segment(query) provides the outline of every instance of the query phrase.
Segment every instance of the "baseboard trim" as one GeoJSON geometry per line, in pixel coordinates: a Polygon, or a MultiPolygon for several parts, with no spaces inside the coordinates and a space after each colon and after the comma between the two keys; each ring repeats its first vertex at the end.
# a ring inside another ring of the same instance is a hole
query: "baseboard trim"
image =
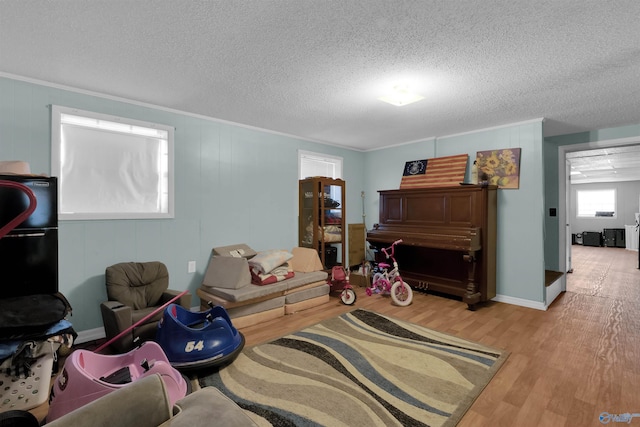
{"type": "Polygon", "coordinates": [[[78,332],[78,335],[75,341],[76,344],[79,344],[97,340],[102,339],[106,337],[105,331],[103,327],[99,327],[94,329],[86,330],[78,332]]]}
{"type": "MultiPolygon", "coordinates": [[[[106,334],[103,326],[98,328],[96,328],[77,332],[78,336],[75,341],[75,343],[79,344],[97,340],[106,338],[106,334]]],[[[190,311],[197,312],[201,311],[199,306],[195,306],[190,308],[190,311]]]]}
{"type": "Polygon", "coordinates": [[[548,310],[546,305],[542,302],[535,301],[503,295],[496,295],[492,300],[494,301],[506,303],[544,311],[548,310]]]}
{"type": "Polygon", "coordinates": [[[561,277],[550,285],[545,288],[546,294],[546,306],[545,311],[549,307],[562,292],[564,287],[563,284],[564,277],[561,277]]]}

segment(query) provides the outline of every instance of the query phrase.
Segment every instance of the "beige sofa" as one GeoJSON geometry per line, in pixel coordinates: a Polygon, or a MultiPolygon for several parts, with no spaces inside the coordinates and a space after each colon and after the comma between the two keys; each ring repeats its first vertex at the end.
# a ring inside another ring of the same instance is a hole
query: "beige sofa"
{"type": "Polygon", "coordinates": [[[213,387],[204,387],[179,400],[172,408],[163,382],[159,374],[144,378],[106,395],[47,424],[48,427],[133,427],[193,427],[217,425],[226,427],[257,426],[251,418],[234,402],[213,387]]]}
{"type": "Polygon", "coordinates": [[[220,248],[214,248],[202,285],[196,292],[201,302],[201,310],[207,310],[208,302],[222,306],[226,309],[236,328],[242,328],[327,303],[330,299],[330,287],[327,283],[328,274],[324,270],[317,253],[314,249],[298,247],[292,249],[291,253],[293,257],[288,261],[295,274],[294,277],[272,284],[259,286],[251,283],[248,260],[255,252],[245,245],[241,244],[220,248]],[[237,257],[222,255],[231,252],[236,252],[239,248],[248,257],[237,257]]]}

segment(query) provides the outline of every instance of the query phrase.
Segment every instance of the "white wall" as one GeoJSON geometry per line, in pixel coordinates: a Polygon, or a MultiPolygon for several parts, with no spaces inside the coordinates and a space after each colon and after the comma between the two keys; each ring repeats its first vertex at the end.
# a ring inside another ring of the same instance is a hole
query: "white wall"
{"type": "Polygon", "coordinates": [[[628,181],[624,182],[582,184],[571,185],[570,189],[571,207],[569,221],[572,234],[580,233],[584,231],[590,231],[601,232],[606,228],[619,228],[624,229],[624,225],[631,225],[635,224],[635,213],[639,210],[638,200],[640,196],[640,181],[628,181]],[[576,200],[576,190],[600,190],[602,189],[615,189],[617,197],[617,206],[616,217],[609,217],[587,218],[576,216],[577,205],[576,200]]]}

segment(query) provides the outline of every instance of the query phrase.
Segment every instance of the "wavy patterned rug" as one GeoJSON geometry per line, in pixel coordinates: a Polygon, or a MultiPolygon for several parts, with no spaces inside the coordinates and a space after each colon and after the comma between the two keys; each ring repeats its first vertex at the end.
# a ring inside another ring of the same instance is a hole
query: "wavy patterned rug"
{"type": "Polygon", "coordinates": [[[200,386],[215,386],[246,410],[260,426],[454,426],[489,382],[507,357],[507,353],[419,326],[361,309],[353,311],[268,343],[245,349],[232,364],[199,379],[200,386]]]}

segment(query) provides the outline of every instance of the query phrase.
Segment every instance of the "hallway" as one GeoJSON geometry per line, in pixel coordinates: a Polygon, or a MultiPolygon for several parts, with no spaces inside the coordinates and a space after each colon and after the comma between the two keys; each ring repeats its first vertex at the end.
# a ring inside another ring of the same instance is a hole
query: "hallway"
{"type": "Polygon", "coordinates": [[[567,291],[590,296],[609,298],[632,302],[640,302],[640,269],[638,269],[638,252],[621,248],[599,247],[572,245],[572,263],[573,273],[567,274],[567,291]]]}

